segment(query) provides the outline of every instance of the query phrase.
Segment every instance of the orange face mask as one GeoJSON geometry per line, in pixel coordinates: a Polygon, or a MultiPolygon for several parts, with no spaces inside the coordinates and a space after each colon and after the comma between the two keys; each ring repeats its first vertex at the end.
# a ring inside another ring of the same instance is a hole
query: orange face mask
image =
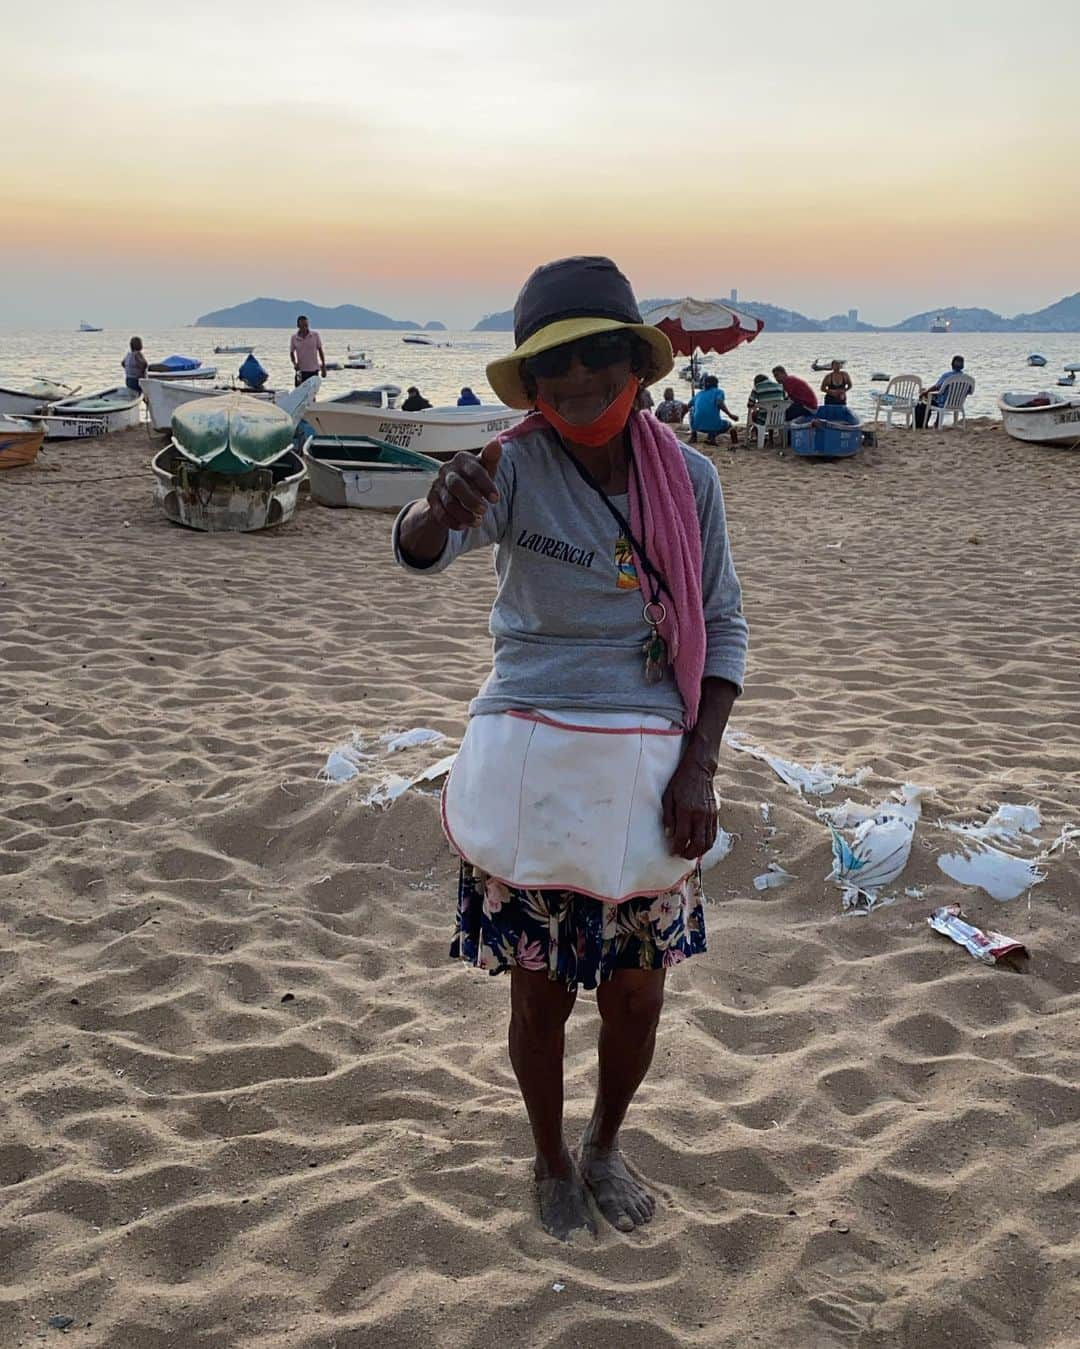
{"type": "Polygon", "coordinates": [[[537,398],[535,406],[559,435],[573,443],[591,447],[598,447],[608,443],[621,433],[627,422],[640,386],[638,377],[631,375],[625,388],[605,410],[591,422],[580,424],[567,421],[545,399],[537,398]]]}

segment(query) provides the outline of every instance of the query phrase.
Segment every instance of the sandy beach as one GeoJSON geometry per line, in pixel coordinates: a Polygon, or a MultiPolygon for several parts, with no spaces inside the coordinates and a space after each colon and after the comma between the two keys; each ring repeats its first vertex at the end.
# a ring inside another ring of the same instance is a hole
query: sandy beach
{"type": "MultiPolygon", "coordinates": [[[[363,798],[392,772],[412,775],[455,747],[467,703],[489,666],[490,560],[474,555],[431,584],[393,568],[389,516],[302,505],[292,524],[258,536],[201,536],[169,525],[153,504],[144,431],[46,449],[37,464],[0,477],[0,1349],[53,1342],[63,1331],[85,1349],[478,1349],[482,1346],[763,1349],[1067,1349],[1080,1343],[1080,852],[1059,848],[1029,894],[1003,904],[945,877],[935,859],[956,844],[944,821],[981,821],[1001,802],[1039,804],[1038,848],[1080,821],[1080,453],[1017,444],[989,419],[963,431],[888,433],[852,461],[815,465],[771,452],[715,450],[751,629],[750,677],[731,729],[779,756],[872,770],[860,786],[803,799],[761,761],[728,749],[717,781],[734,850],[707,878],[710,952],[672,971],[655,1064],[623,1134],[628,1153],[659,1194],[658,1217],[643,1231],[558,1246],[535,1223],[528,1177],[530,1135],[504,1048],[506,983],[447,960],[456,869],[441,834],[436,792],[412,789],[383,810],[363,798]],[[844,916],[820,806],[878,801],[906,781],[931,786],[895,904],[844,916]],[[926,926],[930,909],[948,902],[1030,947],[1024,969],[987,968],[926,926]],[[329,751],[356,732],[374,754],[351,783],[318,780],[329,751]],[[445,732],[446,745],[388,754],[377,737],[416,726],[445,732]],[[794,877],[776,890],[752,886],[771,861],[794,877]]],[[[595,1001],[583,994],[568,1031],[568,1117],[575,1133],[589,1115],[594,1077],[595,1001]]]]}

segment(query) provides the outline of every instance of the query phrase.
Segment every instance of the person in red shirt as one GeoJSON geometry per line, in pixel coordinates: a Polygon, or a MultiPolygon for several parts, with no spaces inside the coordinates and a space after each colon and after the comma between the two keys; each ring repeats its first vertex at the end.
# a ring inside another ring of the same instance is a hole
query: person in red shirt
{"type": "Polygon", "coordinates": [[[816,394],[807,382],[795,376],[789,375],[783,366],[775,366],[772,371],[774,378],[779,383],[790,402],[784,420],[790,421],[803,417],[811,416],[817,411],[818,405],[816,394]]]}

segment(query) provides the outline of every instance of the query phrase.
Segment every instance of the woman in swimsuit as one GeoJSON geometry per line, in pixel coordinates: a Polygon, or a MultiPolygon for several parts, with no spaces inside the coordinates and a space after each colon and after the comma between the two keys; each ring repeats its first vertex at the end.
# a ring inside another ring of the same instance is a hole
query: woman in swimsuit
{"type": "Polygon", "coordinates": [[[851,378],[842,367],[842,362],[838,360],[833,360],[829,371],[822,383],[821,390],[824,395],[824,403],[846,405],[847,401],[847,393],[852,386],[851,378]]]}

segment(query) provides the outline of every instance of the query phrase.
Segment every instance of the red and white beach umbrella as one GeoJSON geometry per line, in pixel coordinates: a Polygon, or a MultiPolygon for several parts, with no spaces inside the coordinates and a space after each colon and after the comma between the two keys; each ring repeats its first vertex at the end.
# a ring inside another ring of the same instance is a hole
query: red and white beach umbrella
{"type": "Polygon", "coordinates": [[[719,302],[686,298],[652,306],[642,313],[643,322],[660,328],[667,335],[676,354],[694,357],[695,351],[725,353],[745,342],[753,341],[765,326],[764,320],[745,313],[719,302]]]}

